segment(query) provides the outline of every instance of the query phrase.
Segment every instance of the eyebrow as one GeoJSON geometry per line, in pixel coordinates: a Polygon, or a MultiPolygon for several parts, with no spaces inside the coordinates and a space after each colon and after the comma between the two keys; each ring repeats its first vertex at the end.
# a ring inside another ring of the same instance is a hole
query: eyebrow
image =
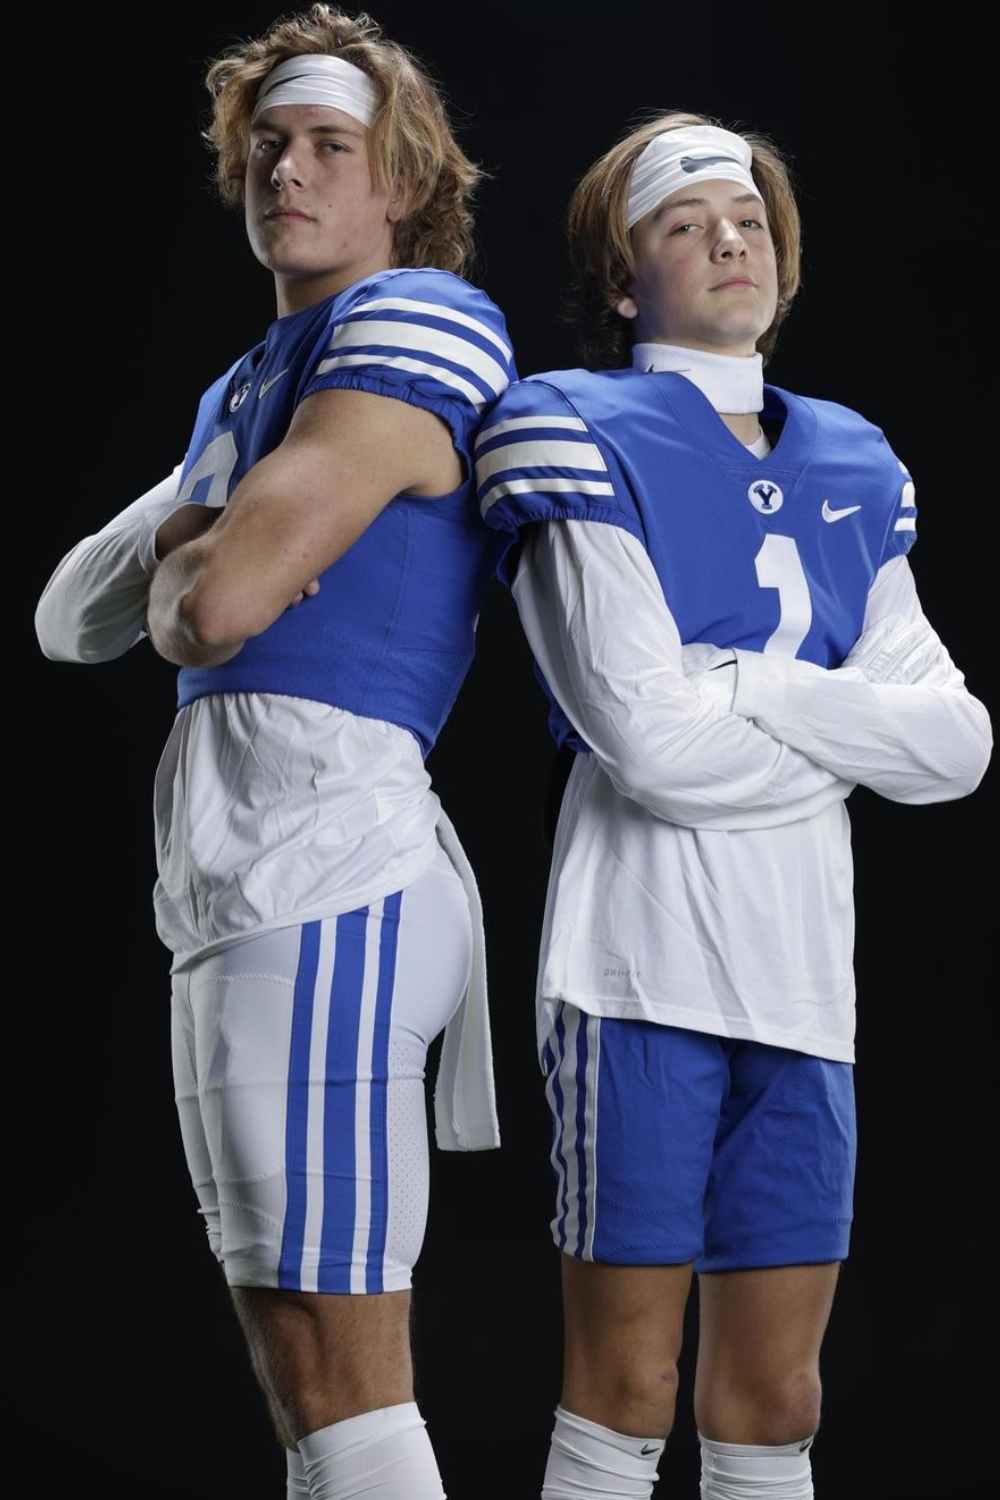
{"type": "MultiPolygon", "coordinates": [[[[664,211],[693,206],[705,206],[710,201],[700,197],[693,196],[684,199],[674,200],[661,206],[664,211]]],[[[756,193],[747,193],[740,195],[734,195],[729,202],[740,204],[751,202],[762,204],[763,200],[756,193]]]]}
{"type": "MultiPolygon", "coordinates": [[[[307,133],[311,135],[343,135],[353,137],[362,138],[362,132],[345,126],[335,125],[319,124],[308,128],[307,133]]],[[[262,132],[269,131],[279,135],[287,133],[280,126],[263,115],[254,122],[251,128],[253,132],[262,132]]]]}

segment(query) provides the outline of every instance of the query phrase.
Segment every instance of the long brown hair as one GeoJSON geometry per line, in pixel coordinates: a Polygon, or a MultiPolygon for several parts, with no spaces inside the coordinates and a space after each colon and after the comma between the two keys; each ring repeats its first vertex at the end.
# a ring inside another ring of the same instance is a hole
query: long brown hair
{"type": "MultiPolygon", "coordinates": [[[[571,314],[578,332],[583,363],[591,369],[621,367],[631,362],[632,324],[615,310],[615,304],[629,293],[635,268],[631,237],[626,221],[628,190],[635,162],[652,139],[666,131],[693,125],[717,125],[722,123],[700,114],[672,112],[656,116],[632,131],[592,166],[575,190],[569,206],[567,226],[573,280],[570,298],[571,314]]],[[[773,350],[779,330],[801,282],[801,225],[789,168],[775,145],[762,135],[725,126],[748,142],[752,151],[751,173],[763,199],[775,249],[779,297],[774,319],[756,345],[766,360],[773,350]]]]}
{"type": "Polygon", "coordinates": [[[409,204],[405,217],[394,226],[393,259],[395,265],[419,268],[431,266],[462,274],[473,256],[473,218],[468,203],[481,174],[457,144],[435,84],[408,50],[385,37],[379,25],[364,12],[351,18],[338,8],[317,2],[308,10],[277,20],[263,37],[234,45],[210,65],[205,80],[213,101],[213,120],[204,136],[217,155],[216,178],[223,201],[233,207],[243,204],[252,112],[261,82],[276,65],[288,57],[311,53],[337,55],[366,73],[376,87],[379,103],[367,136],[374,182],[385,192],[402,182],[409,204]]]}

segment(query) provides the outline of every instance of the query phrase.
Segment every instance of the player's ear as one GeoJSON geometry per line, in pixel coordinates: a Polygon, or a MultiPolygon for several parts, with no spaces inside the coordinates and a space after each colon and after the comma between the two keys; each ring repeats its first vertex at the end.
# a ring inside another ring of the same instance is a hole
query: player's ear
{"type": "Polygon", "coordinates": [[[629,293],[622,296],[618,301],[613,303],[614,310],[620,315],[625,318],[631,320],[636,318],[638,314],[638,307],[632,295],[629,293]]]}
{"type": "Polygon", "coordinates": [[[400,222],[407,217],[410,211],[414,195],[409,185],[403,178],[397,178],[390,195],[386,213],[387,221],[394,224],[400,222]]]}

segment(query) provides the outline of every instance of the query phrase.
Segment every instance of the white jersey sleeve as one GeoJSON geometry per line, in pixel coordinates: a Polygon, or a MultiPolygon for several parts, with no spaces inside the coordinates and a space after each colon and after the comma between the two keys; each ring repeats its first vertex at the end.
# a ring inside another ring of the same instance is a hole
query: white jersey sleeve
{"type": "Polygon", "coordinates": [[[906,556],[895,556],[882,566],[871,588],[861,637],[841,668],[830,670],[801,660],[737,651],[738,678],[733,708],[789,746],[794,747],[838,775],[868,787],[891,800],[915,804],[958,799],[974,790],[985,772],[992,744],[990,721],[985,707],[966,689],[963,677],[923,613],[906,556]]]}
{"type": "Polygon", "coordinates": [[[848,795],[852,785],[733,711],[729,713],[686,681],[679,633],[644,545],[622,528],[571,520],[539,524],[529,529],[512,589],[523,627],[541,669],[559,703],[617,789],[661,819],[687,827],[722,830],[778,826],[808,817],[848,795]]]}
{"type": "Polygon", "coordinates": [[[43,653],[51,660],[84,663],[107,661],[121,656],[144,635],[150,581],[156,566],[155,539],[156,529],[176,507],[182,465],[116,516],[100,532],[82,539],[59,563],[39,599],[35,617],[36,632],[43,653]]]}

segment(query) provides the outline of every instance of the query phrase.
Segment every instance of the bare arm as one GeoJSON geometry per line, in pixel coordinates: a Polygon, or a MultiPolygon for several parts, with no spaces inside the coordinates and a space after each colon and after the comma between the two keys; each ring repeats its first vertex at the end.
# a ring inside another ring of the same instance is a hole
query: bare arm
{"type": "Polygon", "coordinates": [[[250,470],[234,491],[218,522],[206,536],[178,548],[157,570],[150,592],[149,631],[156,649],[169,660],[186,665],[216,665],[233,657],[247,639],[262,632],[347,550],[393,496],[405,492],[428,496],[454,489],[462,479],[461,465],[445,423],[429,412],[396,399],[348,388],[319,391],[300,404],[283,443],[250,470]]]}
{"type": "Polygon", "coordinates": [[[964,678],[922,612],[907,560],[899,557],[884,565],[872,588],[861,638],[840,669],[827,670],[804,661],[737,651],[738,677],[733,709],[836,774],[866,786],[892,800],[916,804],[955,799],[974,791],[988,764],[992,742],[987,709],[965,689],[964,678]]]}

